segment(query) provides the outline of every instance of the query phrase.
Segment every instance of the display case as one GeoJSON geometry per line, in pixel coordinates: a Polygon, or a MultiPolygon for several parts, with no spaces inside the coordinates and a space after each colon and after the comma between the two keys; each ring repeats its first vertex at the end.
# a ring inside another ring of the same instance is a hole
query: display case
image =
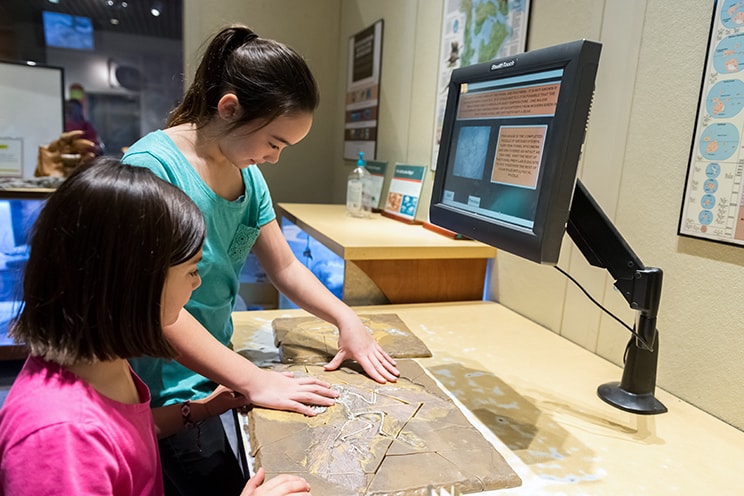
{"type": "Polygon", "coordinates": [[[26,353],[25,347],[16,343],[7,335],[9,323],[21,308],[22,276],[29,252],[29,239],[32,227],[47,198],[54,189],[46,188],[13,188],[3,189],[0,184],[0,360],[18,359],[24,357],[26,353]]]}

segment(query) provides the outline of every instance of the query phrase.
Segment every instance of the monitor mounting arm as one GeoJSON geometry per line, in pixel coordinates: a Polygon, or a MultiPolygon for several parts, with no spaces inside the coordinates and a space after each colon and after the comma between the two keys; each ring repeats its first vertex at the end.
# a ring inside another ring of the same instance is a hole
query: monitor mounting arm
{"type": "Polygon", "coordinates": [[[659,340],[656,322],[661,293],[662,272],[659,268],[645,267],[582,183],[577,180],[568,220],[566,231],[589,263],[593,266],[606,269],[615,280],[614,286],[620,291],[632,309],[636,310],[635,335],[628,344],[621,382],[614,382],[601,385],[597,391],[600,398],[619,409],[638,414],[658,414],[666,412],[667,408],[654,396],[657,369],[659,340]]]}

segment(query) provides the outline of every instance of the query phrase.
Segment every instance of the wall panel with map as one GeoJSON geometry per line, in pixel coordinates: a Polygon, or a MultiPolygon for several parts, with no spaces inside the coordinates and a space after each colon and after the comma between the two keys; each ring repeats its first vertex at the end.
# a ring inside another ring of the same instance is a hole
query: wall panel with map
{"type": "Polygon", "coordinates": [[[432,163],[432,169],[436,167],[442,125],[451,73],[454,69],[524,52],[526,48],[530,0],[444,0],[443,10],[438,89],[437,95],[432,163]]]}
{"type": "Polygon", "coordinates": [[[713,15],[694,136],[692,144],[678,230],[679,234],[720,242],[744,246],[744,101],[744,0],[726,0],[713,3],[713,15]]]}

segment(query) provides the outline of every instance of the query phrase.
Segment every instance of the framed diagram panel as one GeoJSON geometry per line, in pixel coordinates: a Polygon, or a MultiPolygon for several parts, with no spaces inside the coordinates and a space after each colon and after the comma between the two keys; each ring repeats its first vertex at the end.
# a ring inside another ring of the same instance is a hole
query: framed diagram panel
{"type": "Polygon", "coordinates": [[[725,0],[712,3],[713,14],[697,114],[678,229],[678,234],[735,245],[744,246],[744,89],[744,3],[740,0],[725,0]]]}

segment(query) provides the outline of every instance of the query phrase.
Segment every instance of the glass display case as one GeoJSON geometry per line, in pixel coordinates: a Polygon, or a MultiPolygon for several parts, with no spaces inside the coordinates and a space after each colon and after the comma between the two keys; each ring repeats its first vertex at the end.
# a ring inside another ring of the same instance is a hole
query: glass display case
{"type": "Polygon", "coordinates": [[[21,308],[22,276],[29,252],[28,242],[32,227],[51,190],[43,189],[0,189],[0,360],[15,359],[25,356],[25,348],[15,343],[7,334],[9,323],[21,308]]]}

